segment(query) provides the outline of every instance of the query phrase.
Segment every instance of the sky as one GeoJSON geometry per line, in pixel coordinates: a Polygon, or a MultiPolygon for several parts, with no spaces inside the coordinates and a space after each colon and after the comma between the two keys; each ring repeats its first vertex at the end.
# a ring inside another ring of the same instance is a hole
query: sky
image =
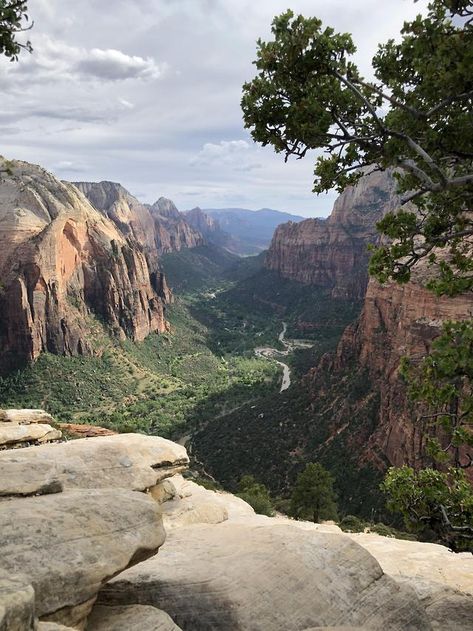
{"type": "Polygon", "coordinates": [[[396,0],[206,0],[29,0],[29,13],[35,25],[28,35],[35,52],[22,54],[17,64],[0,59],[0,154],[42,165],[63,180],[118,181],[143,202],[153,202],[161,196],[171,198],[182,211],[197,206],[205,208],[241,207],[253,209],[268,207],[306,216],[327,216],[337,195],[333,193],[316,196],[312,193],[314,156],[285,163],[282,155],[256,145],[243,125],[240,104],[242,84],[253,77],[257,38],[269,39],[272,18],[290,7],[297,13],[318,17],[338,31],[351,32],[358,47],[355,59],[365,76],[370,76],[370,61],[379,43],[397,37],[403,22],[425,9],[426,1],[396,0]]]}

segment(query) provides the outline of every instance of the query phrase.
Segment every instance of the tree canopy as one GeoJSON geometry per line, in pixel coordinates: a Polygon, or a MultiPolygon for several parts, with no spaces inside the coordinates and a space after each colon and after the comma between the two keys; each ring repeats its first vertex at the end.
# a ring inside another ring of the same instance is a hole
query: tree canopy
{"type": "Polygon", "coordinates": [[[420,403],[423,409],[419,419],[426,424],[434,427],[434,434],[428,441],[428,450],[434,462],[449,463],[458,468],[465,469],[473,465],[473,328],[470,322],[445,322],[441,334],[433,342],[430,352],[419,361],[414,357],[402,359],[401,371],[408,385],[408,393],[414,401],[420,403]]]}
{"type": "Polygon", "coordinates": [[[274,506],[268,491],[265,485],[260,483],[251,475],[244,475],[240,480],[238,486],[238,491],[237,495],[253,507],[256,513],[271,516],[274,514],[274,506]]]}
{"type": "Polygon", "coordinates": [[[350,34],[336,32],[316,18],[306,18],[288,11],[275,18],[272,25],[273,41],[258,41],[255,78],[243,86],[242,106],[245,124],[251,131],[254,140],[285,154],[286,161],[291,155],[301,159],[311,150],[324,151],[315,162],[314,192],[320,193],[335,187],[340,191],[357,180],[365,169],[394,169],[402,197],[403,208],[386,216],[377,226],[391,241],[374,252],[369,270],[382,282],[391,278],[401,282],[409,281],[413,266],[424,257],[435,268],[430,285],[440,293],[454,293],[473,288],[473,264],[472,255],[473,216],[471,205],[473,194],[473,11],[470,0],[433,0],[426,15],[404,24],[399,42],[392,40],[380,45],[372,61],[374,80],[365,79],[352,59],[357,49],[350,34]]]}
{"type": "Polygon", "coordinates": [[[399,468],[390,468],[381,487],[387,497],[388,508],[401,513],[407,528],[419,533],[422,537],[439,541],[455,550],[473,550],[473,490],[462,469],[452,467],[443,472],[429,468],[415,472],[411,467],[404,466],[399,468]]]}
{"type": "Polygon", "coordinates": [[[298,477],[294,487],[291,499],[291,513],[294,517],[311,520],[317,522],[321,519],[336,519],[337,515],[336,496],[333,488],[334,480],[330,473],[320,463],[309,463],[298,477]]]}
{"type": "Polygon", "coordinates": [[[18,34],[28,30],[32,27],[32,23],[28,25],[29,19],[26,0],[0,0],[0,55],[4,55],[12,61],[17,61],[19,53],[23,50],[32,51],[32,47],[30,41],[22,42],[18,40],[18,34]]]}

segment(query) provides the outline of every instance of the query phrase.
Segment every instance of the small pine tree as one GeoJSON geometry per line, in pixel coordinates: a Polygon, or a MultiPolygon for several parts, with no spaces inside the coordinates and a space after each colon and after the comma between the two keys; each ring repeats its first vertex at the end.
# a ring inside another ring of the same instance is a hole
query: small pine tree
{"type": "Polygon", "coordinates": [[[336,496],[333,486],[334,480],[330,473],[319,463],[309,463],[304,470],[298,477],[292,494],[291,503],[291,514],[298,519],[309,519],[316,523],[321,519],[337,519],[337,513],[336,496]]]}

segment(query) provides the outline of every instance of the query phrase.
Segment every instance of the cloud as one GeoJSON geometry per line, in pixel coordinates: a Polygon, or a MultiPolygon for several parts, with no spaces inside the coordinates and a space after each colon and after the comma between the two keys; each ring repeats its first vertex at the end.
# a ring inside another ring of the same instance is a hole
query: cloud
{"type": "Polygon", "coordinates": [[[165,69],[165,64],[158,65],[151,57],[145,58],[137,56],[130,56],[118,50],[110,49],[103,50],[95,48],[89,51],[85,51],[81,58],[76,63],[72,68],[72,72],[77,72],[82,78],[96,78],[114,81],[129,79],[156,79],[160,77],[165,69]]]}
{"type": "Polygon", "coordinates": [[[134,55],[129,55],[117,49],[86,48],[77,46],[72,46],[63,41],[43,35],[36,38],[33,55],[23,55],[17,65],[11,64],[4,71],[7,78],[25,80],[32,83],[62,80],[67,81],[107,81],[114,82],[128,80],[154,80],[162,77],[169,66],[165,63],[157,63],[151,56],[145,57],[134,55]]]}
{"type": "Polygon", "coordinates": [[[254,154],[258,152],[258,148],[254,145],[244,140],[239,140],[225,141],[223,140],[218,143],[205,143],[197,155],[190,160],[190,165],[203,167],[217,164],[233,166],[235,170],[246,171],[250,171],[261,166],[261,164],[253,160],[254,154]]]}

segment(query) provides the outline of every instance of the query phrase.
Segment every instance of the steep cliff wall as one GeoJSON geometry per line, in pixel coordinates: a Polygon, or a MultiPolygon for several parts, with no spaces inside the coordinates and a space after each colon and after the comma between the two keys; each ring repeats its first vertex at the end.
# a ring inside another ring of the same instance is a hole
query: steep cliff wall
{"type": "Polygon", "coordinates": [[[204,244],[205,240],[201,233],[193,227],[190,223],[186,221],[184,214],[180,213],[172,201],[165,198],[161,197],[152,205],[148,207],[154,221],[155,231],[155,242],[159,253],[162,254],[178,251],[184,248],[193,248],[204,244]]]}
{"type": "Polygon", "coordinates": [[[439,335],[442,321],[471,319],[473,315],[473,297],[471,293],[456,297],[437,297],[421,285],[422,269],[419,269],[415,281],[403,286],[392,283],[383,286],[371,279],[369,283],[362,312],[358,320],[345,330],[335,355],[327,355],[308,377],[315,406],[320,399],[332,400],[331,435],[345,434],[346,441],[361,463],[370,462],[383,471],[388,466],[406,464],[416,467],[425,465],[425,445],[428,434],[427,428],[420,422],[416,422],[416,412],[409,403],[405,385],[399,375],[400,358],[405,355],[422,357],[427,353],[434,338],[439,335]],[[355,418],[360,420],[353,424],[355,418]]]}
{"type": "Polygon", "coordinates": [[[358,300],[362,299],[365,293],[368,279],[367,268],[369,257],[367,247],[369,243],[376,243],[379,239],[375,224],[390,210],[395,209],[399,201],[395,191],[396,184],[390,172],[374,172],[362,178],[356,186],[347,188],[336,201],[331,215],[326,219],[308,219],[299,223],[288,222],[279,226],[276,230],[270,247],[267,254],[265,265],[269,269],[277,271],[282,277],[332,290],[332,296],[358,300]]]}
{"type": "Polygon", "coordinates": [[[87,315],[92,311],[110,325],[117,336],[143,340],[151,331],[165,331],[164,306],[168,293],[162,276],[153,278],[145,255],[134,239],[126,237],[109,218],[97,211],[74,185],[61,182],[42,168],[19,161],[13,163],[11,174],[4,174],[0,183],[0,367],[4,372],[13,367],[35,359],[43,351],[61,354],[88,354],[92,352],[87,315]]]}
{"type": "Polygon", "coordinates": [[[107,215],[125,235],[133,235],[137,242],[143,246],[152,267],[158,267],[158,255],[180,250],[182,248],[190,248],[202,245],[204,241],[203,236],[186,221],[184,214],[180,213],[171,200],[161,198],[152,205],[143,204],[118,183],[104,181],[96,183],[88,182],[75,182],[76,186],[83,192],[95,208],[107,215]]]}
{"type": "Polygon", "coordinates": [[[184,213],[186,221],[196,230],[201,234],[207,243],[230,249],[234,248],[235,244],[234,244],[230,235],[224,231],[222,229],[218,220],[205,213],[201,208],[197,207],[184,213]]]}

